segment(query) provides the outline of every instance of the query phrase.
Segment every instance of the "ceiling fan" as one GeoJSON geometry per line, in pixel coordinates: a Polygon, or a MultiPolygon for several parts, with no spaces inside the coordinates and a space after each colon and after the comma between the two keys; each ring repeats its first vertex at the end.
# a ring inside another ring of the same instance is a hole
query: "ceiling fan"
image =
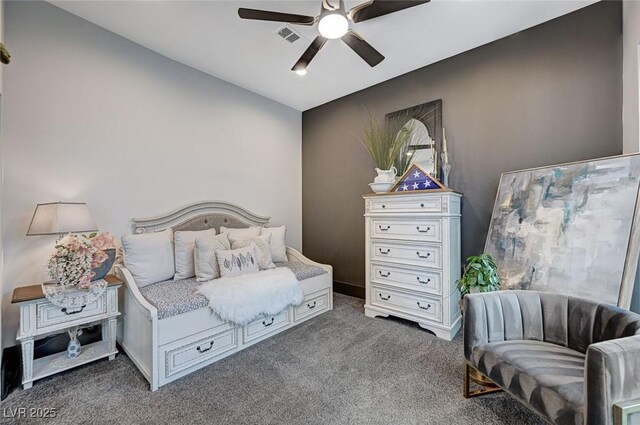
{"type": "Polygon", "coordinates": [[[352,8],[347,14],[345,10],[343,0],[322,0],[320,15],[315,17],[302,15],[243,8],[238,8],[238,16],[243,19],[283,22],[295,25],[313,26],[317,21],[320,35],[317,36],[293,67],[292,71],[304,76],[311,61],[324,45],[328,39],[340,39],[372,67],[378,65],[385,57],[363,39],[360,35],[350,28],[350,22],[357,23],[402,10],[429,2],[431,0],[371,0],[352,8]]]}

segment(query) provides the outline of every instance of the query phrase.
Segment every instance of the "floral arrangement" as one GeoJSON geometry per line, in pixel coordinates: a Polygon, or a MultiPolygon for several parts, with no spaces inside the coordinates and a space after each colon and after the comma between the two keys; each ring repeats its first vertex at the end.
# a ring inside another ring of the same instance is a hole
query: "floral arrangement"
{"type": "Polygon", "coordinates": [[[93,269],[97,268],[109,258],[105,250],[116,248],[115,241],[113,237],[108,233],[103,233],[99,234],[93,233],[88,236],[73,233],[65,236],[56,243],[54,252],[51,256],[48,263],[48,269],[50,277],[57,280],[63,286],[77,286],[84,289],[88,287],[91,280],[95,275],[93,269]]]}

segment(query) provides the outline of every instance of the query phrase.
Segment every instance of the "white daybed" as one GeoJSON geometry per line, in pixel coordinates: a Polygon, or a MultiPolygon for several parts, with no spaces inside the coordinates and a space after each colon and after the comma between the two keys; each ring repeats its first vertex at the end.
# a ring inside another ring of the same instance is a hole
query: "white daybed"
{"type": "MultiPolygon", "coordinates": [[[[116,273],[125,283],[121,332],[118,336],[118,342],[150,383],[152,392],[166,384],[333,308],[332,291],[333,274],[331,266],[313,262],[294,249],[287,247],[287,253],[290,264],[282,264],[294,269],[321,269],[322,274],[307,278],[298,277],[305,295],[305,301],[298,307],[289,307],[278,315],[257,320],[245,326],[237,326],[223,321],[206,306],[178,309],[178,313],[164,310],[173,306],[161,305],[160,310],[142,294],[146,288],[139,289],[129,270],[121,266],[116,266],[116,273]]],[[[238,206],[224,202],[210,201],[194,204],[164,216],[134,220],[134,233],[156,232],[171,228],[175,230],[202,230],[214,228],[218,231],[220,226],[235,228],[268,225],[269,217],[258,216],[238,206]]],[[[183,291],[186,286],[171,282],[165,282],[167,292],[179,287],[183,291]]],[[[184,297],[185,294],[179,294],[177,298],[184,297]]]]}

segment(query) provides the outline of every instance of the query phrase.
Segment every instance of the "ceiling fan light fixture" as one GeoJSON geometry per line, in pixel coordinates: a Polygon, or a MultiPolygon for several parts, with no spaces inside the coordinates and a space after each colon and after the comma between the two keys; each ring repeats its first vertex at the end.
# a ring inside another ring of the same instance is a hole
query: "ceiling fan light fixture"
{"type": "Polygon", "coordinates": [[[331,13],[323,16],[320,20],[318,25],[318,29],[321,35],[326,38],[331,39],[337,39],[343,36],[347,32],[349,28],[348,21],[345,15],[341,13],[331,13]]]}

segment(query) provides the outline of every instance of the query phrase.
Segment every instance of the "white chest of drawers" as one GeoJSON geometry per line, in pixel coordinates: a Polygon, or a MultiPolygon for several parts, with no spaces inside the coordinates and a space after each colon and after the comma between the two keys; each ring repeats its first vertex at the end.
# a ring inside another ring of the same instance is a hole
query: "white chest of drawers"
{"type": "Polygon", "coordinates": [[[455,284],[460,275],[461,266],[460,237],[460,208],[461,194],[449,191],[413,192],[376,195],[365,195],[366,255],[366,295],[365,314],[370,317],[392,315],[417,322],[421,326],[440,337],[451,341],[461,327],[461,316],[459,306],[460,295],[455,284]]]}

